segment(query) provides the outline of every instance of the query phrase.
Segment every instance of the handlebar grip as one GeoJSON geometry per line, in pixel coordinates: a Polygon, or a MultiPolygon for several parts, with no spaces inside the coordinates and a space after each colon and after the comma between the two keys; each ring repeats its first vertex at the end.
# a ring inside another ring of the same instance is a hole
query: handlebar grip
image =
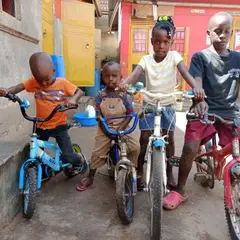
{"type": "Polygon", "coordinates": [[[15,95],[10,93],[7,94],[3,97],[5,97],[14,102],[16,102],[15,95]]]}
{"type": "Polygon", "coordinates": [[[62,112],[72,109],[77,109],[78,108],[78,104],[72,106],[68,106],[64,104],[60,104],[62,105],[58,105],[60,106],[58,110],[58,112],[62,112]]]}

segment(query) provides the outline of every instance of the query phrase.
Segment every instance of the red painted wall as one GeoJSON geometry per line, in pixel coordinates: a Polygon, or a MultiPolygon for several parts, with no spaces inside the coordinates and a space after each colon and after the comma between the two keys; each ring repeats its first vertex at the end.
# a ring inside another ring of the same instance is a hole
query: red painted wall
{"type": "Polygon", "coordinates": [[[122,67],[122,73],[123,77],[126,77],[128,74],[128,63],[129,45],[130,26],[131,21],[132,9],[132,4],[130,3],[124,3],[123,1],[122,6],[122,28],[120,46],[120,63],[122,67]]]}
{"type": "Polygon", "coordinates": [[[188,59],[188,63],[190,63],[191,58],[193,54],[194,53],[202,49],[207,47],[206,42],[206,34],[208,21],[211,16],[218,12],[223,11],[239,11],[239,9],[231,9],[213,8],[181,7],[175,7],[174,10],[174,15],[173,17],[175,25],[179,27],[189,27],[189,40],[188,59]],[[191,10],[193,9],[200,9],[206,11],[203,13],[192,13],[191,10]]]}
{"type": "Polygon", "coordinates": [[[55,7],[54,5],[55,12],[54,14],[57,18],[61,19],[61,0],[54,0],[55,7]]]}

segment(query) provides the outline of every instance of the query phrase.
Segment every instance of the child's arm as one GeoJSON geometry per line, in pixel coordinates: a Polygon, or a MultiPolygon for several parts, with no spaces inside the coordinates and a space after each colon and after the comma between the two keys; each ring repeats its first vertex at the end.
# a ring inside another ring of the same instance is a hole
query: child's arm
{"type": "Polygon", "coordinates": [[[25,87],[23,83],[22,83],[18,84],[18,85],[7,88],[0,88],[0,95],[1,97],[4,96],[9,93],[14,94],[16,94],[26,89],[25,88],[25,87]]]}
{"type": "Polygon", "coordinates": [[[145,68],[145,62],[144,58],[142,58],[139,63],[130,75],[131,76],[128,76],[125,80],[120,82],[118,88],[119,86],[119,90],[125,92],[127,90],[128,86],[128,85],[132,85],[132,84],[136,83],[136,82],[144,70],[145,68]]]}
{"type": "Polygon", "coordinates": [[[83,95],[83,94],[82,90],[78,89],[77,89],[72,97],[67,101],[66,105],[69,106],[75,105],[78,104],[79,100],[83,95]]]}
{"type": "Polygon", "coordinates": [[[178,71],[179,71],[181,75],[192,88],[195,96],[196,96],[197,99],[204,99],[205,95],[204,89],[202,87],[202,82],[200,78],[195,78],[195,80],[189,72],[184,62],[182,61],[177,65],[178,71]]]}
{"type": "MultiPolygon", "coordinates": [[[[134,112],[132,100],[133,99],[129,96],[131,95],[126,94],[123,99],[123,102],[125,106],[127,111],[126,113],[127,115],[134,112]]],[[[131,122],[132,118],[130,117],[128,118],[127,118],[122,122],[118,128],[118,131],[125,130],[129,123],[131,122]]]]}
{"type": "Polygon", "coordinates": [[[202,88],[202,82],[201,78],[195,78],[195,80],[189,72],[184,62],[182,60],[177,66],[178,69],[182,76],[192,88],[202,88]]]}
{"type": "Polygon", "coordinates": [[[138,65],[136,67],[130,75],[131,76],[129,76],[122,82],[125,84],[131,85],[136,83],[136,82],[140,76],[142,74],[143,70],[142,66],[138,65]]]}

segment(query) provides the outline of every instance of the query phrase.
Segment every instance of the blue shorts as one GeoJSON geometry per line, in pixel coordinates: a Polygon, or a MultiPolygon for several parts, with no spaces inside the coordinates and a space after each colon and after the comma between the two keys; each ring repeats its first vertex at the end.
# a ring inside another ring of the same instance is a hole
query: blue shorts
{"type": "MultiPolygon", "coordinates": [[[[170,106],[166,106],[162,111],[161,122],[160,127],[161,125],[161,129],[165,129],[167,130],[174,131],[176,127],[176,116],[175,109],[171,104],[170,106]]],[[[139,126],[140,130],[153,130],[154,128],[154,114],[153,113],[145,115],[145,117],[140,119],[139,122],[139,126]]]]}

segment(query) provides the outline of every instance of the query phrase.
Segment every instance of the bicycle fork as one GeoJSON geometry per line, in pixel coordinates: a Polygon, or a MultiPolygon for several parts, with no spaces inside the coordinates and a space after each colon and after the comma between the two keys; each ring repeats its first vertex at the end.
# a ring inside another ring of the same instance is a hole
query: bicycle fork
{"type": "Polygon", "coordinates": [[[118,176],[118,171],[122,168],[126,169],[127,170],[132,172],[132,178],[133,190],[133,194],[135,195],[137,191],[137,177],[135,165],[127,158],[127,146],[125,141],[120,140],[119,142],[120,148],[120,160],[117,165],[115,178],[119,177],[118,176]]]}
{"type": "MultiPolygon", "coordinates": [[[[152,143],[155,138],[150,138],[150,140],[147,147],[146,156],[147,160],[146,175],[146,188],[144,188],[144,191],[149,191],[150,180],[151,176],[151,170],[152,152],[152,148],[155,147],[152,143]]],[[[164,192],[166,193],[168,191],[167,188],[167,182],[166,165],[166,161],[163,161],[162,166],[162,174],[163,182],[164,192]]],[[[166,159],[165,154],[165,148],[163,147],[161,147],[161,152],[159,153],[163,154],[163,157],[159,159],[166,159]]]]}

